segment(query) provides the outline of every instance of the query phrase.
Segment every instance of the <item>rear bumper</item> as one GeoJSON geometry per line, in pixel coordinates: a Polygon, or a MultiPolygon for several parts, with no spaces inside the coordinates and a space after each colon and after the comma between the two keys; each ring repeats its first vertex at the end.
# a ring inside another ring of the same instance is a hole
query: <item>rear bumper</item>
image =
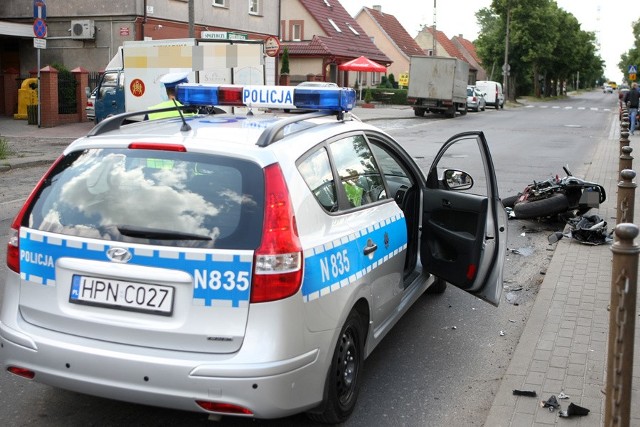
{"type": "Polygon", "coordinates": [[[189,411],[210,413],[196,404],[197,400],[234,404],[249,409],[256,418],[274,418],[287,416],[317,406],[322,399],[324,383],[327,371],[320,358],[321,353],[317,348],[288,359],[253,364],[233,362],[237,355],[218,355],[156,350],[65,336],[48,331],[39,336],[29,335],[0,323],[0,363],[4,370],[13,365],[35,371],[35,381],[81,393],[129,402],[189,411]]]}

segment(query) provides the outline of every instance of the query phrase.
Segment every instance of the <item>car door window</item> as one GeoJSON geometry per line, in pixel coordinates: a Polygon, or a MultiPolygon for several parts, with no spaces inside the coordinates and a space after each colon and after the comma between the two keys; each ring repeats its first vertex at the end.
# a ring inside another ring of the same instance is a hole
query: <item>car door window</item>
{"type": "MultiPolygon", "coordinates": [[[[473,185],[467,189],[456,189],[455,191],[471,194],[485,196],[489,195],[488,183],[486,178],[487,174],[485,170],[483,159],[476,138],[463,138],[447,148],[446,155],[441,158],[437,165],[437,176],[440,183],[444,182],[446,170],[464,172],[473,178],[473,185]]],[[[453,174],[457,177],[461,174],[453,174]]]]}
{"type": "Polygon", "coordinates": [[[324,209],[329,212],[335,212],[338,208],[338,201],[333,173],[332,172],[328,154],[325,148],[321,147],[310,154],[299,163],[298,169],[307,185],[317,200],[324,209]]]}
{"type": "Polygon", "coordinates": [[[386,199],[387,195],[380,172],[373,155],[363,135],[355,135],[341,139],[330,144],[330,150],[334,160],[336,170],[340,178],[341,186],[345,193],[350,207],[357,207],[366,205],[382,199],[386,199]]]}

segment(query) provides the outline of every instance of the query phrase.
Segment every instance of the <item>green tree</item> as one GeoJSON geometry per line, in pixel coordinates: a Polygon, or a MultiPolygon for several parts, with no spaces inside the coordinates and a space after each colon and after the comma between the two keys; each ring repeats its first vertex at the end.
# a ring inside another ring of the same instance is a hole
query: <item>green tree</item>
{"type": "Polygon", "coordinates": [[[632,29],[634,37],[633,47],[621,55],[620,62],[617,64],[619,69],[625,77],[627,76],[628,70],[628,65],[640,65],[640,19],[633,22],[632,29]]]}
{"type": "Polygon", "coordinates": [[[579,72],[581,82],[592,82],[602,73],[602,61],[596,52],[594,35],[581,30],[578,21],[574,16],[559,8],[554,0],[493,0],[490,7],[482,9],[475,14],[481,29],[480,35],[474,43],[491,80],[501,81],[505,56],[507,21],[509,21],[508,60],[509,70],[507,94],[512,101],[519,94],[534,94],[541,97],[543,86],[545,96],[555,93],[564,86],[565,81],[576,79],[579,72]]]}
{"type": "Polygon", "coordinates": [[[281,60],[281,68],[280,73],[283,74],[288,74],[290,73],[289,64],[289,56],[288,47],[285,46],[283,52],[281,60]]]}

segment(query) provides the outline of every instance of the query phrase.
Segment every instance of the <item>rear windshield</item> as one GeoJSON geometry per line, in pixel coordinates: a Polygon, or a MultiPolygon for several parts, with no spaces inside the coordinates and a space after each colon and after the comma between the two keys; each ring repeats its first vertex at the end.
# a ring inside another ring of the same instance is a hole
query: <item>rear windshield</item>
{"type": "Polygon", "coordinates": [[[92,149],[69,154],[49,175],[31,207],[24,225],[39,230],[68,235],[116,241],[157,245],[231,249],[255,249],[260,241],[264,199],[263,195],[264,181],[262,169],[255,163],[226,157],[201,154],[148,150],[112,149],[92,149]]]}

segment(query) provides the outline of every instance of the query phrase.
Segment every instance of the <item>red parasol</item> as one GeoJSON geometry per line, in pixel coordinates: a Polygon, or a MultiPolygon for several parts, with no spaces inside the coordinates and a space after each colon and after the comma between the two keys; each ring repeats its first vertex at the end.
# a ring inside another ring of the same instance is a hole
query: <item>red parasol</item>
{"type": "Polygon", "coordinates": [[[343,63],[338,66],[339,70],[348,71],[375,72],[386,72],[386,67],[367,58],[361,55],[360,57],[350,61],[343,63]]]}

